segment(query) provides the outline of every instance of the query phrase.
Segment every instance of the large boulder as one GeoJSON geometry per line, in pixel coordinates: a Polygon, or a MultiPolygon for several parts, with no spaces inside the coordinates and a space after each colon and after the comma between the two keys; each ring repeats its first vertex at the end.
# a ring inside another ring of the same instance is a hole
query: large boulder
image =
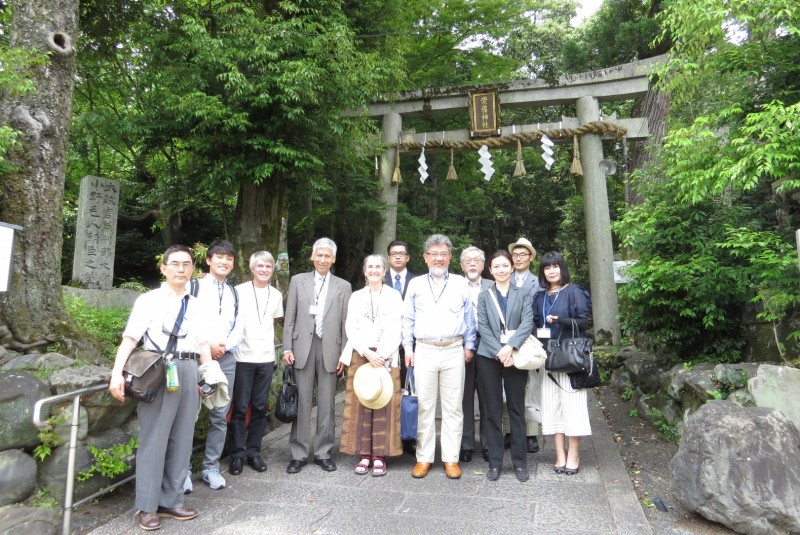
{"type": "Polygon", "coordinates": [[[685,416],[689,415],[702,406],[709,400],[715,398],[707,391],[719,388],[714,382],[713,372],[715,365],[711,363],[701,363],[690,367],[685,367],[681,364],[675,366],[663,375],[663,383],[669,396],[680,403],[685,416]]]}
{"type": "MultiPolygon", "coordinates": [[[[136,403],[131,400],[122,404],[116,400],[105,389],[100,391],[82,396],[81,405],[88,414],[88,432],[93,435],[108,429],[118,427],[123,424],[136,409],[136,403]]],[[[110,369],[99,366],[90,365],[81,367],[63,369],[54,373],[50,378],[50,384],[52,389],[59,394],[71,392],[81,389],[98,385],[107,385],[110,379],[110,369]]],[[[71,401],[67,403],[71,408],[71,401]]]]}
{"type": "Polygon", "coordinates": [[[749,380],[748,389],[758,407],[769,407],[778,410],[794,423],[796,427],[800,428],[800,398],[796,395],[800,390],[800,370],[791,367],[762,364],[758,369],[757,375],[749,380]]]}
{"type": "Polygon", "coordinates": [[[58,353],[47,353],[45,354],[34,354],[20,355],[8,361],[3,367],[4,370],[31,370],[35,371],[42,370],[49,370],[67,367],[74,365],[75,360],[58,353]]]}
{"type": "Polygon", "coordinates": [[[0,506],[20,502],[28,498],[36,488],[37,474],[37,468],[35,460],[21,450],[7,450],[0,452],[0,506]]]}
{"type": "Polygon", "coordinates": [[[679,449],[672,461],[673,495],[687,510],[694,511],[711,520],[721,523],[738,532],[750,535],[775,535],[800,533],[800,430],[780,412],[766,408],[743,408],[727,401],[711,401],[696,411],[685,423],[679,449]]]}
{"type": "MultiPolygon", "coordinates": [[[[50,391],[47,385],[26,372],[14,371],[0,371],[0,450],[20,448],[31,449],[39,444],[38,429],[33,424],[32,418],[34,405],[36,401],[50,396],[50,391]]],[[[50,414],[46,406],[41,418],[45,418],[50,414]]]]}
{"type": "Polygon", "coordinates": [[[637,385],[638,389],[645,394],[652,394],[658,392],[661,385],[661,374],[667,370],[668,366],[661,361],[655,354],[644,352],[634,351],[630,351],[624,363],[624,368],[629,374],[632,382],[637,385]]]}
{"type": "Polygon", "coordinates": [[[0,507],[0,533],[7,535],[55,535],[61,523],[59,516],[59,512],[55,509],[48,509],[36,507],[29,507],[13,505],[0,507]]]}

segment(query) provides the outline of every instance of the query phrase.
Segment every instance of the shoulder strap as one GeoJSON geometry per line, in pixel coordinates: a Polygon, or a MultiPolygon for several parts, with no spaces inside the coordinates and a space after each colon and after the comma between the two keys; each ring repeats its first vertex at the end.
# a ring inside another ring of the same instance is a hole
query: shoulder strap
{"type": "Polygon", "coordinates": [[[501,327],[504,332],[506,331],[506,324],[505,319],[498,301],[496,296],[494,292],[495,292],[494,288],[488,288],[487,290],[494,303],[498,313],[501,323],[501,327]]]}
{"type": "Polygon", "coordinates": [[[234,286],[230,283],[226,281],[226,283],[230,288],[232,292],[234,297],[235,307],[235,312],[234,316],[235,320],[238,316],[239,304],[239,299],[238,292],[234,286]]]}

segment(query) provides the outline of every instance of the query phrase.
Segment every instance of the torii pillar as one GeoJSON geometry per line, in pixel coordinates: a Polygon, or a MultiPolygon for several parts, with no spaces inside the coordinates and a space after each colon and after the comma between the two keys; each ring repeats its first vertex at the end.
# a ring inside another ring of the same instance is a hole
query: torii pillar
{"type": "Polygon", "coordinates": [[[382,142],[387,148],[382,152],[379,170],[379,177],[381,188],[379,200],[385,204],[385,208],[379,222],[374,231],[373,240],[373,254],[385,254],[389,243],[395,239],[397,215],[398,184],[392,184],[392,177],[395,166],[396,150],[392,147],[398,142],[402,128],[402,116],[396,112],[388,112],[383,116],[382,127],[382,142]]]}
{"type": "MultiPolygon", "coordinates": [[[[585,133],[580,138],[580,157],[583,170],[583,192],[587,250],[589,263],[593,305],[594,339],[600,345],[619,344],[621,337],[619,322],[617,317],[618,305],[617,292],[613,275],[613,248],[607,189],[606,176],[600,169],[599,164],[603,157],[602,141],[599,134],[585,133]]],[[[600,120],[600,112],[598,100],[590,96],[584,96],[577,99],[576,104],[577,117],[581,125],[600,120]]]]}

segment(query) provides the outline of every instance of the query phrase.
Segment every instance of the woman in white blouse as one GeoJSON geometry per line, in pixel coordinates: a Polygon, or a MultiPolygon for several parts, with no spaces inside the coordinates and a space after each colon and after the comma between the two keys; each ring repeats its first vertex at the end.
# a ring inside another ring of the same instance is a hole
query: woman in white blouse
{"type": "Polygon", "coordinates": [[[352,344],[353,352],[345,351],[340,360],[340,367],[348,366],[348,372],[340,452],[361,457],[355,468],[355,474],[365,475],[371,472],[376,477],[385,475],[387,471],[386,457],[402,455],[402,444],[400,438],[400,407],[399,348],[401,340],[402,299],[399,293],[383,283],[387,261],[380,255],[369,255],[364,262],[365,287],[353,293],[349,301],[346,322],[348,345],[352,344]],[[363,365],[388,368],[392,379],[393,391],[390,401],[381,409],[370,409],[361,403],[355,393],[353,385],[355,373],[363,365]]]}

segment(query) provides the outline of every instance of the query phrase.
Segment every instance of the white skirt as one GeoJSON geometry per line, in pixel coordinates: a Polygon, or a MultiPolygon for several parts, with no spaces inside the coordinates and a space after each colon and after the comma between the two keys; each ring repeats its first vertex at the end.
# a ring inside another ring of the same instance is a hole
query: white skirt
{"type": "Polygon", "coordinates": [[[541,429],[543,435],[552,435],[558,433],[562,433],[568,436],[586,436],[591,435],[591,427],[589,419],[587,395],[587,389],[575,390],[571,387],[568,374],[542,370],[543,374],[541,381],[541,404],[542,416],[541,429]],[[555,383],[549,376],[550,374],[559,384],[555,383]]]}

